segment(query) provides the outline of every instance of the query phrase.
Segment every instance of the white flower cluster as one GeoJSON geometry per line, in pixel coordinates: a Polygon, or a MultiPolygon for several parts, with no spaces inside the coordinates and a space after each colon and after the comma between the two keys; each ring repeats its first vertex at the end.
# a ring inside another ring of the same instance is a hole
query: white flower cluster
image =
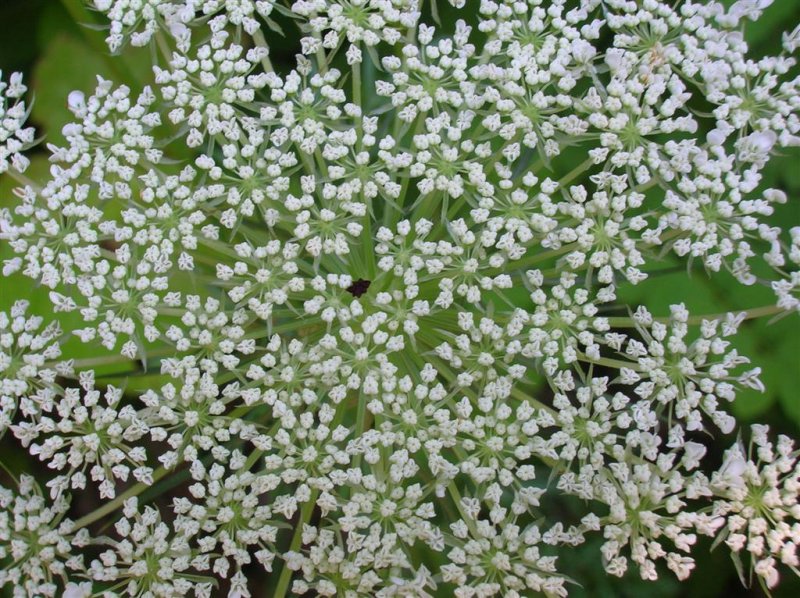
{"type": "MultiPolygon", "coordinates": [[[[64,146],[49,146],[51,165],[47,180],[22,182],[13,210],[0,210],[0,240],[12,250],[2,276],[21,273],[50,298],[50,314],[34,314],[25,300],[0,315],[0,425],[45,473],[0,491],[0,581],[20,596],[328,596],[566,596],[569,581],[557,559],[594,536],[602,540],[599,558],[610,575],[632,570],[649,581],[668,569],[683,581],[696,566],[691,554],[700,536],[715,537],[770,588],[779,581],[779,564],[798,570],[800,453],[786,436],[773,443],[763,425],[753,428],[751,449],[736,443],[715,471],[710,434],[738,431],[727,408],[743,388],[763,390],[759,370],[731,344],[748,315],[800,313],[800,229],[774,224],[787,194],[764,186],[761,172],[774,155],[800,143],[800,78],[794,56],[799,30],[784,36],[784,53],[753,61],[741,30],[771,2],[740,0],[727,10],[718,2],[511,0],[456,1],[447,11],[465,18],[436,26],[440,7],[417,0],[113,0],[92,0],[111,21],[109,47],[152,44],[154,78],[139,92],[100,78],[94,93],[70,93],[64,146]],[[649,278],[667,251],[679,261],[775,291],[775,305],[740,314],[692,316],[680,296],[666,315],[618,303],[617,290],[649,278]],[[296,56],[290,66],[272,65],[264,28],[298,27],[296,56]],[[92,358],[70,357],[70,348],[81,343],[97,347],[92,358]],[[581,515],[566,521],[555,502],[575,505],[581,515]]],[[[4,97],[1,138],[14,166],[25,165],[24,87],[15,75],[4,97]]]]}
{"type": "Polygon", "coordinates": [[[161,29],[171,35],[177,45],[182,48],[188,48],[191,41],[191,26],[210,20],[216,21],[218,27],[223,28],[229,23],[242,27],[251,35],[261,28],[259,17],[274,27],[274,23],[268,19],[275,4],[275,0],[87,0],[91,7],[103,13],[110,20],[110,31],[106,41],[112,51],[117,51],[126,40],[135,46],[146,46],[161,29]]]}
{"type": "Polygon", "coordinates": [[[768,439],[768,429],[764,426],[754,426],[749,450],[745,451],[741,444],[736,444],[726,452],[722,468],[712,476],[711,484],[716,498],[712,516],[724,518],[724,533],[720,536],[735,554],[745,550],[755,563],[755,572],[766,581],[768,588],[777,585],[779,574],[776,566],[779,562],[794,568],[798,566],[797,544],[800,539],[800,527],[797,522],[800,511],[797,498],[800,487],[800,466],[797,462],[793,442],[785,436],[780,436],[776,446],[768,439]]]}
{"type": "Polygon", "coordinates": [[[22,77],[20,73],[13,73],[7,83],[3,79],[1,70],[0,72],[0,174],[7,172],[10,168],[19,173],[23,173],[29,165],[29,159],[23,155],[24,151],[33,145],[35,132],[33,127],[25,127],[25,122],[28,116],[28,112],[23,97],[28,89],[22,82],[22,77]]]}
{"type": "Polygon", "coordinates": [[[40,494],[34,478],[23,474],[13,490],[0,486],[0,557],[5,565],[0,572],[0,588],[9,584],[13,586],[15,595],[28,596],[52,596],[57,594],[59,586],[57,582],[64,582],[71,573],[84,570],[81,556],[75,548],[84,544],[80,537],[72,534],[72,522],[65,518],[70,503],[63,497],[50,502],[40,494]]]}

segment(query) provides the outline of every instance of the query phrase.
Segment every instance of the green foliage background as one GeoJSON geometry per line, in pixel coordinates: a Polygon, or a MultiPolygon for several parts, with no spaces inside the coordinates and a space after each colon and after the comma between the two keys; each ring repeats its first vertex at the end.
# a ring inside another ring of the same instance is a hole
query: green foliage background
{"type": "MultiPolygon", "coordinates": [[[[99,75],[130,86],[135,91],[150,79],[150,50],[125,48],[121,56],[109,56],[97,16],[84,8],[83,0],[0,0],[0,69],[5,75],[16,70],[24,72],[34,99],[31,120],[46,142],[61,142],[60,129],[72,117],[65,104],[68,92],[78,89],[90,94],[99,75]]],[[[766,392],[749,391],[740,395],[733,410],[743,422],[756,421],[767,423],[775,430],[800,440],[800,317],[790,316],[773,323],[768,317],[745,323],[736,342],[738,350],[762,368],[766,392]]],[[[560,568],[585,585],[572,589],[571,595],[594,597],[702,598],[720,596],[763,596],[760,588],[743,589],[724,547],[711,552],[707,543],[697,551],[697,570],[688,583],[680,584],[667,573],[656,583],[643,583],[634,572],[622,580],[607,578],[599,563],[599,541],[560,558],[560,568]]],[[[668,315],[670,303],[684,302],[693,314],[715,314],[769,305],[775,300],[771,290],[761,287],[744,288],[727,275],[709,277],[697,264],[689,270],[673,258],[665,257],[658,273],[636,287],[628,285],[618,292],[620,300],[630,305],[644,304],[656,315],[668,315]]],[[[746,32],[754,57],[779,51],[781,32],[800,24],[800,0],[776,0],[757,23],[749,23],[746,32]]],[[[774,215],[774,221],[785,228],[800,225],[800,151],[796,150],[773,160],[765,171],[765,185],[785,190],[790,200],[774,215]]],[[[46,290],[34,288],[30,280],[18,274],[0,280],[0,310],[5,310],[19,298],[30,299],[34,313],[49,316],[50,308],[46,290]]],[[[274,34],[270,39],[274,64],[288,68],[295,50],[292,40],[274,34]]],[[[46,176],[49,167],[44,143],[32,155],[32,165],[26,175],[37,181],[46,176]]],[[[82,345],[75,340],[64,349],[68,356],[78,359],[99,357],[103,350],[90,345],[82,345]]],[[[800,580],[788,572],[775,596],[800,596],[800,580]]],[[[0,180],[0,206],[8,207],[14,204],[14,180],[3,176],[0,180]]],[[[128,389],[148,388],[158,376],[152,374],[129,380],[128,389]]],[[[457,17],[440,1],[440,17],[445,23],[455,18],[475,19],[462,11],[457,17]]],[[[20,454],[12,468],[18,471],[27,469],[25,454],[20,454]]],[[[10,249],[0,243],[0,261],[11,256],[10,249]]],[[[718,448],[720,452],[730,445],[731,438],[724,438],[718,448]]],[[[5,451],[8,438],[0,449],[5,451]]]]}

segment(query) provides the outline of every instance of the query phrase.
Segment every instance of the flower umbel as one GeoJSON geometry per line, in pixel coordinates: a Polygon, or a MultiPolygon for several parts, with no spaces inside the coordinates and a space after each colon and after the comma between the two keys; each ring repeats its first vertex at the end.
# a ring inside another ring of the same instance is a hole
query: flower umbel
{"type": "Polygon", "coordinates": [[[647,581],[669,572],[684,581],[697,566],[692,555],[703,535],[729,547],[746,583],[755,576],[769,589],[798,567],[800,469],[792,440],[756,425],[714,464],[713,436],[741,432],[728,407],[745,389],[764,390],[760,368],[736,348],[745,319],[763,315],[796,318],[800,308],[800,229],[777,219],[788,195],[763,183],[764,167],[800,143],[800,77],[796,64],[797,29],[784,35],[781,54],[751,59],[743,31],[771,2],[740,0],[727,9],[717,2],[487,0],[440,3],[417,0],[94,0],[88,4],[111,22],[106,42],[113,53],[148,45],[153,64],[151,80],[135,86],[98,77],[96,89],[71,92],[63,145],[49,145],[49,174],[35,182],[22,175],[33,140],[19,74],[0,84],[0,169],[19,181],[12,209],[0,209],[0,240],[10,251],[2,276],[23,276],[41,301],[20,300],[0,316],[0,433],[40,469],[0,488],[0,582],[19,596],[287,596],[566,596],[571,582],[563,556],[597,538],[599,559],[610,576],[633,571],[647,581]],[[663,260],[773,292],[776,304],[739,313],[692,315],[690,297],[676,296],[668,313],[625,302],[625,290],[660,275],[663,260]],[[281,60],[270,38],[290,27],[297,56],[281,60]]]}

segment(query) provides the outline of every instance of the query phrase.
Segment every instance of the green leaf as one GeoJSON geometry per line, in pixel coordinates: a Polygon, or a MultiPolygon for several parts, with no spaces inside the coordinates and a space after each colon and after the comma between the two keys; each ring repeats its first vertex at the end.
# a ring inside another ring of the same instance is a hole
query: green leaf
{"type": "Polygon", "coordinates": [[[68,34],[75,38],[79,38],[81,35],[80,25],[73,20],[60,2],[47,2],[43,7],[36,26],[36,39],[40,48],[47,48],[53,39],[62,34],[68,34]]]}
{"type": "Polygon", "coordinates": [[[756,22],[746,21],[745,26],[745,38],[749,43],[752,53],[756,55],[769,54],[775,54],[781,51],[781,34],[786,31],[791,31],[797,23],[799,17],[798,8],[798,3],[784,0],[775,2],[765,10],[760,18],[756,22]]]}
{"type": "Polygon", "coordinates": [[[48,141],[62,143],[61,128],[75,119],[67,107],[67,97],[71,91],[80,90],[89,95],[94,92],[98,76],[111,80],[117,85],[128,85],[136,95],[152,79],[151,66],[148,48],[127,48],[124,56],[110,56],[107,52],[99,51],[87,41],[87,36],[94,36],[99,34],[82,26],[65,30],[43,20],[41,27],[44,36],[50,36],[50,40],[33,71],[32,86],[35,98],[31,115],[34,122],[47,136],[48,141]],[[49,32],[60,31],[53,37],[49,32]]]}
{"type": "Polygon", "coordinates": [[[104,60],[94,52],[82,41],[68,34],[60,34],[51,41],[34,70],[33,77],[33,89],[36,97],[31,116],[37,127],[46,131],[48,140],[58,143],[62,142],[61,128],[74,119],[67,107],[67,97],[72,90],[80,90],[89,95],[95,88],[98,75],[107,78],[111,78],[110,70],[104,60]]]}
{"type": "Polygon", "coordinates": [[[629,305],[634,311],[637,305],[644,305],[655,317],[665,317],[670,315],[669,305],[684,303],[691,314],[713,314],[724,310],[715,298],[708,275],[701,271],[693,271],[688,276],[685,269],[669,270],[672,263],[667,261],[661,272],[652,272],[647,280],[637,285],[624,285],[616,292],[620,303],[629,305]]]}
{"type": "Polygon", "coordinates": [[[749,587],[744,574],[744,568],[742,560],[740,556],[737,552],[731,552],[731,558],[735,567],[738,576],[743,586],[749,587]]]}
{"type": "Polygon", "coordinates": [[[37,0],[13,1],[5,0],[0,2],[0,22],[4,25],[0,39],[0,70],[4,72],[4,77],[15,71],[25,71],[36,58],[40,47],[32,37],[35,33],[38,13],[42,10],[44,0],[37,0]]]}

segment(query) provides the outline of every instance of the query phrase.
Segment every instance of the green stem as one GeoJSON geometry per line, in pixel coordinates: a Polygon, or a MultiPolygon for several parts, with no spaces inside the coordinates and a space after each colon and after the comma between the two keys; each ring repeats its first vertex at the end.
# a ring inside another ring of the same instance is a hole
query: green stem
{"type": "Polygon", "coordinates": [[[320,149],[318,147],[315,151],[314,156],[316,159],[321,174],[324,179],[328,179],[329,177],[326,160],[324,158],[320,149]]]}
{"type": "MultiPolygon", "coordinates": [[[[733,310],[723,313],[690,316],[686,322],[691,325],[700,325],[703,321],[714,320],[720,320],[726,317],[728,313],[737,314],[745,314],[744,320],[756,319],[761,317],[780,314],[787,311],[776,305],[768,305],[753,308],[746,310],[733,310]]],[[[638,324],[635,319],[631,317],[608,317],[607,320],[612,327],[626,328],[627,327],[634,327],[638,324]]],[[[670,323],[671,317],[657,317],[652,319],[661,323],[670,323]]]]}
{"type": "Polygon", "coordinates": [[[2,468],[16,485],[19,486],[19,481],[18,479],[7,465],[1,461],[0,462],[0,468],[2,468]]]}
{"type": "Polygon", "coordinates": [[[87,526],[103,517],[121,507],[126,500],[132,497],[137,496],[166,475],[170,470],[162,466],[152,474],[152,484],[146,484],[142,482],[136,483],[114,499],[75,521],[73,525],[73,530],[77,530],[87,526]]]}
{"type": "Polygon", "coordinates": [[[160,29],[154,34],[154,39],[156,40],[156,44],[162,55],[162,57],[165,62],[169,62],[172,57],[173,53],[165,36],[160,29]]]}
{"type": "MultiPolygon", "coordinates": [[[[314,509],[319,490],[313,490],[309,499],[302,506],[299,520],[288,551],[297,552],[301,545],[304,525],[309,522],[314,509]]],[[[289,588],[293,572],[284,562],[276,588],[273,594],[273,598],[284,598],[289,588]]]]}
{"type": "Polygon", "coordinates": [[[487,275],[492,276],[503,273],[525,269],[555,257],[568,253],[577,247],[577,243],[569,243],[558,248],[545,251],[526,256],[518,260],[510,261],[502,267],[487,271],[487,275]]]}
{"type": "MultiPolygon", "coordinates": [[[[362,107],[361,80],[361,63],[357,63],[351,68],[352,78],[352,89],[353,101],[357,106],[362,107]]],[[[359,132],[361,127],[361,121],[359,118],[357,125],[359,132]]]]}
{"type": "Polygon", "coordinates": [[[589,158],[577,166],[571,171],[563,177],[558,181],[559,187],[563,188],[567,185],[578,176],[590,168],[594,163],[593,159],[589,158]]]}
{"type": "MultiPolygon", "coordinates": [[[[328,62],[325,50],[322,45],[322,39],[319,31],[314,31],[314,37],[319,44],[316,51],[315,56],[317,63],[317,70],[322,75],[326,74],[328,69],[328,62]]],[[[312,15],[315,19],[318,15],[315,11],[312,15]]]]}
{"type": "MultiPolygon", "coordinates": [[[[82,359],[74,360],[73,365],[76,369],[85,368],[91,368],[104,365],[109,365],[121,363],[130,363],[134,364],[138,362],[122,355],[114,355],[82,359]]],[[[164,350],[148,353],[149,358],[173,355],[175,352],[174,348],[169,348],[164,350]]],[[[58,362],[48,362],[49,365],[54,365],[58,362]]]]}
{"type": "MultiPolygon", "coordinates": [[[[261,29],[259,27],[252,35],[253,39],[258,46],[265,48],[269,48],[269,44],[267,42],[261,29]]],[[[274,72],[274,69],[270,60],[268,54],[262,58],[261,63],[263,68],[265,72],[274,72]]]]}
{"type": "MultiPolygon", "coordinates": [[[[366,210],[361,237],[362,252],[368,271],[368,275],[371,280],[375,278],[376,272],[376,263],[372,239],[372,208],[370,199],[370,204],[366,210]]],[[[353,101],[363,112],[362,99],[362,63],[358,63],[352,66],[352,93],[353,101]]],[[[359,137],[363,140],[362,120],[360,117],[356,119],[356,130],[359,137]]],[[[363,179],[362,186],[361,199],[364,200],[363,195],[363,179]]]]}
{"type": "MultiPolygon", "coordinates": [[[[396,202],[399,210],[386,210],[386,214],[388,217],[391,213],[394,218],[387,219],[387,223],[391,226],[395,225],[399,221],[402,216],[403,208],[408,190],[411,181],[411,177],[407,176],[401,185],[401,190],[396,202]]],[[[424,128],[425,122],[425,117],[423,113],[421,113],[417,116],[417,120],[413,131],[411,134],[411,139],[410,143],[413,144],[413,138],[421,133],[424,128]]],[[[399,143],[400,140],[395,140],[399,143]]]]}
{"type": "Polygon", "coordinates": [[[463,509],[461,495],[454,481],[451,481],[448,487],[448,491],[462,519],[465,523],[474,537],[479,539],[480,535],[479,535],[473,519],[466,514],[463,509]]]}
{"type": "Polygon", "coordinates": [[[582,361],[589,364],[605,366],[618,369],[621,368],[625,368],[640,372],[645,370],[637,363],[602,357],[597,359],[593,359],[582,353],[578,353],[578,358],[582,361]]]}
{"type": "Polygon", "coordinates": [[[12,168],[9,168],[5,173],[21,185],[30,187],[38,191],[41,190],[41,186],[23,174],[18,172],[12,168]]]}

